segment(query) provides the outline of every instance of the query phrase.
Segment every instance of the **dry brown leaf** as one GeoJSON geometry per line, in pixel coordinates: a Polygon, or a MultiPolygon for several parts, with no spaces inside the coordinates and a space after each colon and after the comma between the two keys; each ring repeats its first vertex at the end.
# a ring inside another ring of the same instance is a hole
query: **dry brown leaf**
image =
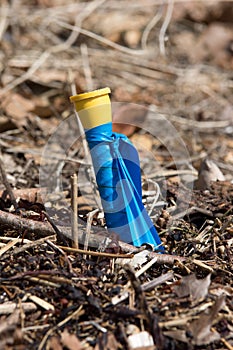
{"type": "Polygon", "coordinates": [[[63,345],[70,350],[81,350],[82,348],[81,342],[79,340],[76,336],[77,335],[69,333],[67,329],[66,329],[62,332],[61,336],[61,340],[63,345]]]}
{"type": "Polygon", "coordinates": [[[2,106],[9,117],[13,118],[13,120],[17,125],[22,126],[20,125],[25,125],[25,118],[35,107],[35,106],[34,102],[30,100],[25,98],[19,94],[15,93],[9,93],[8,97],[6,98],[2,104],[2,106]]]}
{"type": "Polygon", "coordinates": [[[190,296],[192,299],[197,300],[204,298],[208,294],[208,290],[211,280],[210,281],[211,274],[207,275],[206,278],[202,279],[197,279],[195,275],[196,274],[191,274],[182,278],[181,282],[176,286],[174,288],[175,293],[180,297],[190,296]]]}
{"type": "Polygon", "coordinates": [[[193,335],[193,343],[196,345],[208,344],[220,338],[219,332],[215,332],[211,331],[211,328],[212,324],[220,309],[224,306],[225,302],[225,295],[221,295],[207,312],[202,312],[197,320],[195,320],[190,324],[189,329],[190,330],[192,335],[193,335]]]}
{"type": "Polygon", "coordinates": [[[182,342],[186,343],[190,341],[191,340],[187,338],[186,334],[186,330],[177,330],[179,329],[175,330],[167,331],[163,332],[164,335],[177,340],[182,342]]]}
{"type": "Polygon", "coordinates": [[[208,159],[204,159],[200,167],[198,175],[198,178],[195,184],[195,188],[199,190],[205,190],[209,188],[211,184],[211,182],[220,181],[224,181],[225,177],[219,168],[212,160],[208,159]]]}
{"type": "Polygon", "coordinates": [[[177,340],[187,343],[191,343],[198,346],[202,345],[206,345],[220,339],[220,334],[216,331],[212,331],[211,328],[212,324],[220,309],[224,306],[225,302],[225,296],[221,295],[212,306],[211,308],[206,311],[202,312],[197,319],[190,323],[186,330],[178,330],[168,331],[164,332],[164,335],[168,336],[177,340]],[[187,332],[191,335],[187,338],[187,332]]]}

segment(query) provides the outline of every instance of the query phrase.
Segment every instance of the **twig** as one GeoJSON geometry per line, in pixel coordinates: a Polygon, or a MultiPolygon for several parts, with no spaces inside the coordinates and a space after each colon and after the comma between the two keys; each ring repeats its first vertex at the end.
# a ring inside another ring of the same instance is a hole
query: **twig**
{"type": "Polygon", "coordinates": [[[89,59],[88,53],[88,49],[86,44],[83,44],[80,46],[82,58],[83,64],[84,76],[85,74],[87,90],[91,91],[92,90],[94,89],[93,80],[92,81],[92,76],[89,59]]]}
{"type": "Polygon", "coordinates": [[[158,183],[150,179],[147,180],[147,181],[153,184],[156,189],[156,195],[154,197],[152,205],[151,205],[149,210],[148,211],[148,212],[149,217],[152,213],[156,203],[157,203],[158,200],[161,193],[159,185],[157,184],[158,183]]]}
{"type": "Polygon", "coordinates": [[[0,24],[0,43],[1,41],[3,36],[6,29],[8,25],[8,15],[10,11],[8,10],[10,10],[10,6],[9,6],[7,1],[5,0],[3,1],[2,2],[2,14],[0,24]]]}
{"type": "Polygon", "coordinates": [[[192,175],[197,176],[198,174],[199,173],[195,170],[187,169],[179,169],[177,170],[160,170],[153,173],[147,175],[148,178],[154,178],[167,177],[171,177],[181,175],[192,175]]]}
{"type": "Polygon", "coordinates": [[[99,252],[87,250],[78,249],[74,248],[60,246],[58,247],[68,252],[74,253],[83,254],[94,256],[110,258],[133,258],[134,256],[134,254],[117,254],[111,253],[99,252]]]}
{"type": "Polygon", "coordinates": [[[87,250],[89,241],[90,234],[92,222],[95,215],[99,210],[100,209],[97,209],[93,210],[94,211],[88,213],[87,218],[88,216],[87,223],[86,232],[86,236],[84,244],[84,250],[87,250]]]}
{"type": "Polygon", "coordinates": [[[225,345],[228,350],[233,350],[233,347],[228,341],[221,337],[220,339],[224,345],[225,345]]]}
{"type": "Polygon", "coordinates": [[[71,219],[72,231],[73,247],[78,249],[79,248],[78,237],[78,205],[77,200],[78,192],[77,175],[75,174],[74,173],[72,177],[71,175],[71,219]]]}
{"type": "Polygon", "coordinates": [[[3,162],[1,158],[1,151],[0,154],[0,173],[2,180],[3,183],[10,197],[10,198],[15,210],[19,209],[18,208],[18,203],[16,201],[14,194],[10,185],[8,181],[6,172],[5,171],[3,162]]]}
{"type": "Polygon", "coordinates": [[[44,309],[48,311],[49,310],[53,311],[55,310],[54,306],[46,301],[35,295],[29,294],[28,297],[32,302],[38,305],[44,309]]]}
{"type": "Polygon", "coordinates": [[[112,41],[94,33],[88,30],[81,28],[77,26],[74,26],[62,21],[55,20],[55,23],[59,25],[64,28],[79,32],[80,33],[89,37],[103,44],[113,48],[119,51],[132,55],[141,55],[141,56],[146,54],[146,51],[144,50],[138,50],[130,49],[124,46],[122,46],[112,41]]]}
{"type": "Polygon", "coordinates": [[[145,295],[142,289],[141,284],[136,275],[136,274],[133,269],[130,265],[127,264],[123,266],[125,270],[128,275],[133,288],[134,289],[136,301],[141,312],[144,316],[146,324],[146,328],[151,332],[151,330],[153,322],[153,316],[150,311],[148,305],[145,295]]]}
{"type": "Polygon", "coordinates": [[[136,279],[137,278],[139,277],[145,272],[157,262],[157,256],[154,257],[139,270],[135,272],[136,279]]]}
{"type": "Polygon", "coordinates": [[[167,10],[166,12],[165,19],[161,28],[159,35],[159,39],[160,51],[163,56],[165,56],[165,44],[164,46],[165,38],[165,34],[171,19],[172,14],[174,5],[174,0],[168,0],[167,10]]]}
{"type": "Polygon", "coordinates": [[[37,286],[41,284],[47,286],[54,288],[60,288],[61,286],[61,284],[53,282],[49,280],[45,280],[37,277],[26,276],[26,279],[31,281],[35,283],[37,286]]]}
{"type": "Polygon", "coordinates": [[[50,324],[43,324],[41,325],[31,326],[22,328],[22,330],[24,333],[27,332],[35,331],[40,330],[44,330],[42,329],[50,327],[50,324]]]}
{"type": "Polygon", "coordinates": [[[214,270],[209,266],[207,265],[203,262],[196,259],[193,259],[193,263],[202,268],[206,270],[211,273],[213,273],[214,270]]]}
{"type": "MultiPolygon", "coordinates": [[[[17,304],[13,302],[4,302],[6,303],[0,304],[0,315],[12,314],[16,309],[17,308],[17,304]]],[[[35,304],[31,302],[23,302],[21,305],[23,309],[25,312],[29,312],[37,310],[37,308],[35,304]]]]}
{"type": "Polygon", "coordinates": [[[175,115],[165,115],[164,113],[164,116],[173,121],[185,126],[187,128],[191,128],[191,129],[195,128],[200,130],[205,129],[224,128],[231,125],[231,121],[227,120],[211,121],[198,121],[189,119],[175,115]]]}
{"type": "Polygon", "coordinates": [[[174,276],[173,272],[169,272],[167,273],[162,275],[148,282],[146,282],[141,286],[143,291],[149,291],[160,285],[165,282],[172,279],[174,276]]]}
{"type": "Polygon", "coordinates": [[[160,6],[160,8],[158,12],[149,22],[144,30],[142,34],[141,41],[142,48],[145,50],[147,50],[147,41],[150,33],[154,26],[158,23],[162,16],[162,6],[160,6]]]}
{"type": "Polygon", "coordinates": [[[0,256],[2,256],[4,254],[15,245],[21,240],[18,238],[9,242],[3,247],[0,249],[0,256]]]}

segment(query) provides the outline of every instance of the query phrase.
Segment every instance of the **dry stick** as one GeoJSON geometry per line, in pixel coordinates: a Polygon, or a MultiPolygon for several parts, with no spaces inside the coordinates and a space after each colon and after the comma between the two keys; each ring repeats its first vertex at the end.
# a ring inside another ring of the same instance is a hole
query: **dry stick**
{"type": "Polygon", "coordinates": [[[143,291],[149,291],[160,285],[173,278],[174,276],[173,272],[169,272],[167,273],[162,275],[152,280],[141,285],[143,291]]]}
{"type": "Polygon", "coordinates": [[[8,23],[9,22],[8,18],[10,7],[8,4],[9,3],[5,0],[3,2],[2,0],[2,5],[3,5],[1,10],[2,14],[0,24],[0,42],[2,38],[6,29],[7,29],[8,23]]]}
{"type": "Polygon", "coordinates": [[[146,323],[147,329],[150,330],[152,326],[153,322],[153,318],[148,306],[148,304],[144,293],[142,289],[141,284],[135,273],[134,269],[129,265],[127,264],[123,266],[130,280],[132,286],[134,290],[135,294],[136,301],[138,305],[137,305],[139,309],[144,316],[146,323]]]}
{"type": "Polygon", "coordinates": [[[85,254],[88,255],[101,257],[114,258],[133,258],[134,256],[134,254],[117,254],[111,253],[99,252],[87,250],[77,249],[68,247],[58,246],[60,248],[65,251],[73,253],[85,254]]]}
{"type": "Polygon", "coordinates": [[[162,6],[160,6],[160,8],[158,12],[156,14],[149,22],[144,30],[142,34],[141,40],[141,44],[143,49],[145,50],[149,49],[147,47],[147,42],[149,35],[151,31],[159,21],[161,19],[162,15],[162,6]]]}
{"type": "Polygon", "coordinates": [[[87,214],[88,219],[87,219],[86,236],[84,244],[84,250],[87,250],[89,241],[90,234],[92,222],[95,214],[100,210],[98,209],[96,209],[92,211],[87,214]]]}
{"type": "Polygon", "coordinates": [[[15,198],[14,194],[10,185],[7,179],[7,175],[5,171],[3,162],[1,158],[1,151],[0,154],[0,173],[2,180],[3,183],[10,197],[12,203],[16,211],[18,209],[18,205],[15,198]]]}
{"type": "MultiPolygon", "coordinates": [[[[0,315],[12,314],[17,308],[18,305],[14,302],[6,302],[0,305],[0,315]]],[[[29,312],[36,311],[37,309],[36,305],[32,302],[23,302],[21,305],[23,309],[25,312],[29,312]]]]}
{"type": "Polygon", "coordinates": [[[75,25],[71,25],[65,22],[59,20],[55,20],[54,23],[64,28],[69,29],[73,31],[77,31],[77,32],[94,39],[94,40],[98,41],[103,44],[113,48],[119,51],[126,53],[130,55],[139,55],[144,56],[147,52],[143,50],[135,49],[131,49],[124,46],[118,44],[95,33],[75,25]]]}
{"type": "Polygon", "coordinates": [[[170,120],[174,122],[176,122],[186,127],[187,128],[193,129],[194,128],[201,130],[206,129],[211,129],[216,128],[216,129],[220,128],[224,128],[229,126],[231,125],[231,121],[227,120],[209,121],[198,121],[189,119],[175,115],[161,114],[161,115],[166,117],[170,120]]]}
{"type": "Polygon", "coordinates": [[[137,278],[139,277],[145,272],[157,262],[157,256],[156,256],[151,259],[151,260],[141,267],[141,269],[135,272],[136,279],[137,278]]]}
{"type": "Polygon", "coordinates": [[[182,175],[190,175],[197,176],[198,174],[199,173],[195,170],[183,169],[179,169],[181,170],[163,170],[157,171],[153,173],[147,175],[148,178],[155,178],[168,177],[172,177],[182,175]]]}
{"type": "Polygon", "coordinates": [[[81,50],[82,60],[83,64],[83,68],[86,81],[87,89],[88,91],[92,91],[94,88],[92,77],[92,74],[90,66],[88,51],[87,45],[85,44],[81,44],[80,48],[81,50]]]}
{"type": "Polygon", "coordinates": [[[7,243],[5,246],[0,249],[0,257],[4,254],[15,245],[22,239],[16,238],[18,239],[15,239],[7,243]]]}
{"type": "Polygon", "coordinates": [[[74,173],[72,177],[71,175],[71,216],[72,230],[72,234],[73,244],[72,242],[73,247],[78,249],[79,248],[78,237],[78,204],[77,202],[78,192],[77,175],[75,174],[74,173]]]}
{"type": "Polygon", "coordinates": [[[165,34],[172,16],[173,9],[174,5],[174,0],[168,0],[167,10],[166,12],[165,19],[161,28],[159,35],[159,40],[160,52],[164,57],[165,55],[165,44],[164,46],[165,38],[165,34]]]}
{"type": "Polygon", "coordinates": [[[37,286],[41,284],[47,286],[54,288],[60,288],[61,286],[61,284],[46,280],[36,277],[26,276],[25,278],[30,281],[35,283],[37,286]]]}
{"type": "MultiPolygon", "coordinates": [[[[2,211],[0,209],[0,224],[12,226],[16,229],[21,230],[26,230],[29,232],[33,232],[45,237],[48,235],[54,235],[54,231],[52,227],[47,223],[34,221],[34,220],[22,218],[16,215],[2,211]]],[[[177,261],[184,261],[187,259],[184,257],[166,254],[161,254],[151,251],[153,252],[148,251],[148,258],[157,257],[157,264],[164,264],[173,265],[177,261]]],[[[89,239],[89,245],[93,247],[98,248],[101,243],[105,240],[107,235],[99,234],[90,234],[89,239]]],[[[126,253],[130,253],[134,254],[139,251],[136,247],[124,242],[119,241],[119,245],[122,251],[126,253]]],[[[69,227],[56,226],[62,234],[71,239],[71,231],[69,227]]],[[[83,230],[79,236],[79,243],[84,245],[86,234],[83,230]]],[[[21,249],[25,246],[21,247],[16,249],[21,249]]]]}
{"type": "Polygon", "coordinates": [[[150,179],[146,180],[150,183],[151,183],[155,186],[156,190],[156,195],[154,197],[152,205],[151,205],[149,210],[148,211],[148,212],[149,217],[152,213],[156,203],[157,203],[158,200],[160,195],[161,195],[161,193],[159,185],[157,184],[158,183],[150,179]]]}
{"type": "Polygon", "coordinates": [[[220,339],[226,347],[228,350],[233,350],[233,346],[226,340],[224,338],[220,338],[220,339]]]}

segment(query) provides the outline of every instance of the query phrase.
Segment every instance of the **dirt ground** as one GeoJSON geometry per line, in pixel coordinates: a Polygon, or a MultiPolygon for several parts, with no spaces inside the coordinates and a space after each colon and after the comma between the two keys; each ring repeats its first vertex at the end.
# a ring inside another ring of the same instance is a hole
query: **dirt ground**
{"type": "Polygon", "coordinates": [[[233,349],[233,270],[232,266],[233,218],[233,1],[152,1],[104,0],[86,1],[54,0],[2,0],[0,6],[0,264],[0,350],[51,350],[184,349],[233,349]],[[143,202],[160,235],[167,254],[156,254],[149,245],[139,248],[130,245],[107,233],[84,135],[68,96],[110,86],[113,115],[114,130],[128,136],[139,151],[142,174],[143,202]],[[71,178],[75,172],[78,177],[78,194],[79,248],[71,238],[71,203],[72,193],[71,178]]]}

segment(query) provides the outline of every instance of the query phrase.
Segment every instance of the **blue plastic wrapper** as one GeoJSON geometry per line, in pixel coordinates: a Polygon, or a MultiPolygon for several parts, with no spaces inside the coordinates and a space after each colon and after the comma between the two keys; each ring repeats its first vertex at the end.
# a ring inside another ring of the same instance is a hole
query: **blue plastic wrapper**
{"type": "Polygon", "coordinates": [[[142,202],[141,176],[139,158],[138,153],[136,149],[125,135],[112,132],[112,122],[85,130],[86,137],[91,153],[97,183],[100,194],[105,216],[106,224],[110,232],[114,232],[118,234],[121,240],[132,244],[136,247],[146,243],[152,244],[156,250],[156,247],[163,250],[159,236],[142,202]]]}

